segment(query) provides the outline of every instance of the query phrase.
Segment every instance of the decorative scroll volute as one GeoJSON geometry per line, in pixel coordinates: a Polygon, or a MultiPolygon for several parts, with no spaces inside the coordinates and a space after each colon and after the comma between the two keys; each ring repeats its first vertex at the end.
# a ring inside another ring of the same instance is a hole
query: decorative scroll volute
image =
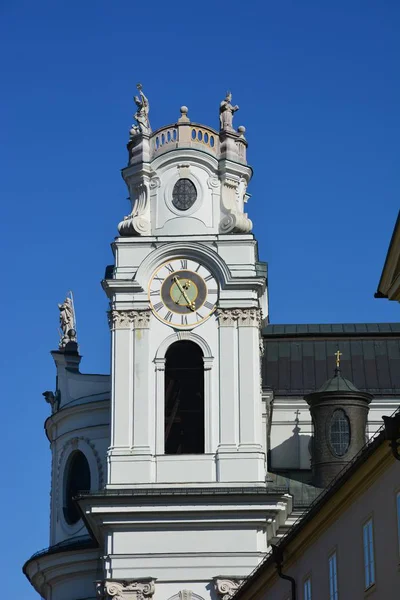
{"type": "Polygon", "coordinates": [[[219,225],[220,232],[224,234],[233,232],[242,233],[249,233],[252,229],[252,221],[248,218],[247,214],[243,212],[246,195],[246,191],[247,183],[245,179],[241,177],[240,179],[229,178],[225,178],[222,184],[221,192],[222,208],[224,215],[219,225]]]}
{"type": "Polygon", "coordinates": [[[148,184],[143,181],[132,183],[128,182],[132,204],[132,212],[120,222],[118,226],[118,230],[121,236],[127,236],[148,235],[150,231],[150,217],[149,194],[148,184]]]}
{"type": "Polygon", "coordinates": [[[97,597],[103,600],[146,600],[152,597],[155,591],[155,580],[146,580],[141,582],[115,581],[107,581],[97,582],[96,589],[97,597]]]}
{"type": "Polygon", "coordinates": [[[224,578],[215,578],[214,581],[215,589],[220,600],[231,600],[237,590],[243,581],[243,579],[235,578],[226,579],[224,578]]]}

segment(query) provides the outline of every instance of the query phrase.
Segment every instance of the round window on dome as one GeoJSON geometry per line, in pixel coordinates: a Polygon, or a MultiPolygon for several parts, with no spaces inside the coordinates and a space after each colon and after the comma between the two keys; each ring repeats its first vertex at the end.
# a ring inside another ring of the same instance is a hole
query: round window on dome
{"type": "Polygon", "coordinates": [[[340,457],[345,455],[349,448],[350,444],[350,422],[345,412],[341,409],[338,409],[333,412],[330,425],[330,444],[335,455],[340,457]]]}
{"type": "Polygon", "coordinates": [[[70,456],[67,462],[64,475],[64,502],[63,511],[65,520],[69,525],[73,525],[79,521],[80,515],[74,499],[80,491],[89,491],[91,486],[90,468],[87,460],[84,454],[80,450],[75,450],[70,456]]]}
{"type": "Polygon", "coordinates": [[[190,179],[182,178],[177,181],[173,189],[172,196],[172,203],[175,208],[179,210],[185,211],[190,209],[196,201],[197,197],[197,191],[195,186],[190,179]]]}

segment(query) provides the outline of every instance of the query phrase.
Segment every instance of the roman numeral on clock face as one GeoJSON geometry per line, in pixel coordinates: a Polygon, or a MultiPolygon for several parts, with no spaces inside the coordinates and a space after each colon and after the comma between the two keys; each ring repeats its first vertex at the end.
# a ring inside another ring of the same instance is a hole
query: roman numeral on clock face
{"type": "Polygon", "coordinates": [[[198,312],[196,312],[197,321],[198,320],[202,320],[203,318],[203,316],[198,312]]]}
{"type": "Polygon", "coordinates": [[[158,313],[164,305],[163,302],[159,302],[154,305],[154,308],[158,313]]]}
{"type": "Polygon", "coordinates": [[[214,278],[213,277],[210,273],[208,276],[203,279],[206,281],[206,282],[214,278]]]}
{"type": "Polygon", "coordinates": [[[208,310],[212,310],[213,308],[213,304],[209,303],[211,302],[206,301],[204,304],[204,307],[208,309],[208,310]]]}
{"type": "Polygon", "coordinates": [[[168,311],[165,316],[164,319],[166,321],[170,322],[172,321],[173,313],[170,311],[168,311]]]}
{"type": "Polygon", "coordinates": [[[184,270],[186,270],[188,266],[188,261],[185,259],[181,259],[181,268],[184,270]]]}
{"type": "Polygon", "coordinates": [[[181,315],[181,325],[188,325],[188,320],[186,315],[181,315]]]}
{"type": "Polygon", "coordinates": [[[150,296],[158,296],[160,293],[160,291],[158,290],[151,290],[150,292],[150,296]]]}
{"type": "Polygon", "coordinates": [[[165,266],[167,270],[171,273],[175,272],[174,271],[174,267],[169,263],[170,264],[166,264],[165,266]]]}

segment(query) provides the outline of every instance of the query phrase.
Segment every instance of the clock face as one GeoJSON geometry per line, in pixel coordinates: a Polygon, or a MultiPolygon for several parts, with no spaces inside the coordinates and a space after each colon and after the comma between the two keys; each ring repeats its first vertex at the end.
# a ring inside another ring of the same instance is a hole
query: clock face
{"type": "Polygon", "coordinates": [[[155,315],[163,322],[179,328],[191,328],[205,321],[215,309],[218,296],[218,285],[216,280],[206,267],[194,260],[180,258],[171,260],[158,268],[151,279],[149,286],[149,297],[151,306],[155,315]]]}

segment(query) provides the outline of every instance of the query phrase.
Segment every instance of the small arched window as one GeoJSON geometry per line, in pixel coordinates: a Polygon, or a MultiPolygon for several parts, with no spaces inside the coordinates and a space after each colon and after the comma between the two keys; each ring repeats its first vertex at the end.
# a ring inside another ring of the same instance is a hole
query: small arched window
{"type": "Polygon", "coordinates": [[[91,486],[90,468],[87,460],[84,454],[80,450],[76,450],[70,454],[65,470],[64,481],[64,506],[63,510],[65,519],[68,524],[72,525],[78,522],[80,517],[77,507],[73,499],[80,491],[89,491],[91,486]]]}
{"type": "Polygon", "coordinates": [[[350,425],[349,420],[343,409],[338,409],[333,412],[330,425],[330,442],[333,452],[340,457],[345,455],[350,445],[350,425]]]}
{"type": "Polygon", "coordinates": [[[166,354],[165,383],[165,454],[199,454],[204,453],[204,364],[202,351],[198,345],[190,341],[181,340],[171,345],[166,354]]]}

